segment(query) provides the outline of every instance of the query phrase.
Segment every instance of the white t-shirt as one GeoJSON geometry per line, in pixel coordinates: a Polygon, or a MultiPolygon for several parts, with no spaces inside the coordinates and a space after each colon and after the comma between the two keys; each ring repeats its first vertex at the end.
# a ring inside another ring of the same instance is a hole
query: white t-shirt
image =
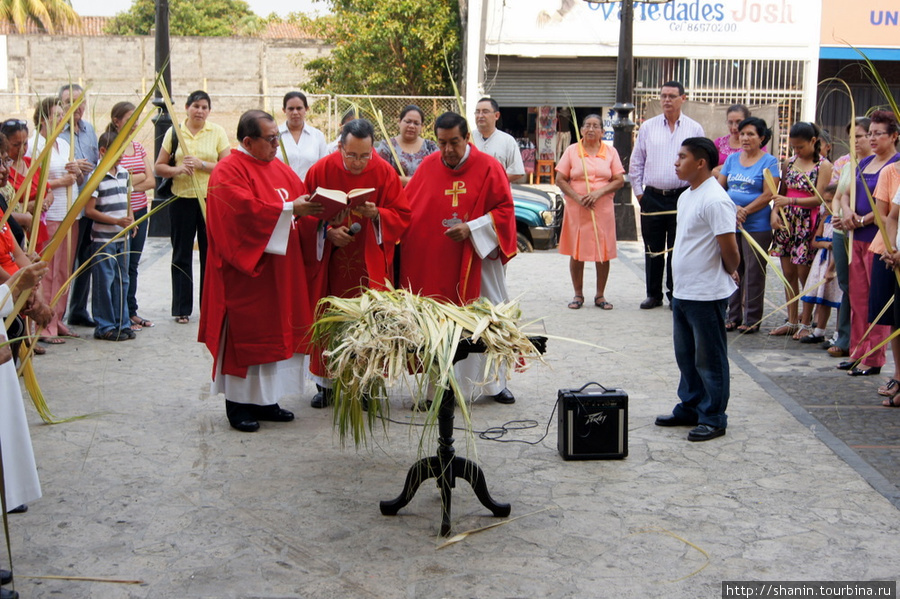
{"type": "MultiPolygon", "coordinates": [[[[57,136],[55,148],[51,151],[48,175],[48,180],[60,178],[66,174],[66,167],[70,150],[69,145],[63,138],[57,136]]],[[[52,204],[45,214],[47,220],[57,222],[63,220],[68,212],[68,200],[67,187],[60,186],[52,189],[53,199],[52,204]]],[[[46,142],[45,138],[36,132],[32,137],[26,156],[30,158],[39,155],[46,142]]],[[[77,185],[73,184],[72,201],[76,199],[79,193],[77,185]]]]}
{"type": "Polygon", "coordinates": [[[679,197],[676,236],[672,259],[672,274],[674,282],[673,294],[676,299],[699,301],[714,301],[730,297],[736,288],[734,281],[723,267],[720,248],[716,236],[728,233],[734,234],[736,222],[736,205],[713,176],[695,189],[688,189],[679,197]]]}
{"type": "Polygon", "coordinates": [[[293,134],[287,129],[287,124],[283,124],[279,129],[284,151],[280,146],[276,154],[277,158],[288,164],[304,182],[307,172],[314,163],[328,154],[326,140],[322,132],[309,124],[305,123],[298,142],[294,141],[293,134]],[[287,160],[285,160],[284,152],[287,152],[287,160]]]}
{"type": "Polygon", "coordinates": [[[484,138],[478,130],[474,131],[472,137],[477,149],[490,155],[497,159],[503,166],[508,175],[525,175],[524,165],[518,144],[513,136],[497,129],[488,138],[484,138]]]}

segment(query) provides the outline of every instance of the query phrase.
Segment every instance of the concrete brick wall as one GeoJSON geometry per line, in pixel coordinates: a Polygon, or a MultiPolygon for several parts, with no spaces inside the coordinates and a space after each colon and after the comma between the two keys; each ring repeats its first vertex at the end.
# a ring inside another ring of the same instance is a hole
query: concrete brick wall
{"type": "MultiPolygon", "coordinates": [[[[154,78],[155,64],[154,38],[149,36],[82,36],[8,35],[7,40],[8,71],[7,92],[0,92],[0,116],[30,118],[38,98],[56,94],[59,86],[70,80],[89,89],[88,120],[105,126],[111,106],[120,100],[137,101],[148,90],[154,78]]],[[[253,38],[217,38],[173,37],[171,41],[173,102],[178,110],[182,108],[187,94],[197,89],[206,89],[214,101],[211,120],[224,126],[233,135],[239,113],[251,108],[280,109],[281,96],[293,89],[300,89],[307,93],[319,92],[304,86],[308,76],[302,66],[308,61],[328,54],[330,47],[316,40],[272,40],[253,38]]]]}

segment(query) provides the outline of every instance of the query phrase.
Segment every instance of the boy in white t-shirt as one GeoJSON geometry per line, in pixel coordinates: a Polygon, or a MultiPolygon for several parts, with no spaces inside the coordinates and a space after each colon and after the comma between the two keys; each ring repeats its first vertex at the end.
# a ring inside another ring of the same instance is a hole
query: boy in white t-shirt
{"type": "Polygon", "coordinates": [[[691,185],[680,197],[678,205],[677,227],[672,258],[673,284],[673,340],[676,359],[681,375],[678,391],[679,402],[671,415],[658,417],[655,423],[659,426],[694,426],[688,435],[688,441],[706,441],[724,435],[727,424],[726,409],[729,397],[729,371],[725,324],[728,299],[736,288],[734,279],[740,258],[735,232],[736,224],[736,209],[734,203],[713,176],[712,170],[718,165],[718,152],[713,142],[703,136],[684,139],[675,163],[677,176],[691,185]]]}

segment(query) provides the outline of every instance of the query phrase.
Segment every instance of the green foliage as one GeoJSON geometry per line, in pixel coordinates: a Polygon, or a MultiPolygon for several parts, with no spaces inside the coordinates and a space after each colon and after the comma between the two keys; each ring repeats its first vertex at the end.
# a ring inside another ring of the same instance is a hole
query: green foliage
{"type": "Polygon", "coordinates": [[[335,46],[329,57],[309,61],[304,67],[312,73],[312,84],[331,93],[413,95],[447,95],[452,93],[451,75],[447,72],[444,58],[446,53],[452,69],[457,67],[460,42],[458,0],[328,0],[333,14],[309,21],[315,33],[335,46]]]}
{"type": "MultiPolygon", "coordinates": [[[[242,33],[251,33],[259,28],[260,20],[250,9],[248,4],[243,0],[169,0],[169,20],[170,36],[230,36],[242,33]]],[[[111,20],[106,29],[106,33],[117,35],[149,35],[155,24],[155,0],[134,0],[129,10],[118,14],[111,20]]]]}
{"type": "Polygon", "coordinates": [[[53,32],[55,27],[69,23],[77,23],[79,18],[73,9],[69,0],[0,0],[0,18],[15,25],[18,33],[24,33],[26,25],[30,20],[49,32],[53,32]]]}

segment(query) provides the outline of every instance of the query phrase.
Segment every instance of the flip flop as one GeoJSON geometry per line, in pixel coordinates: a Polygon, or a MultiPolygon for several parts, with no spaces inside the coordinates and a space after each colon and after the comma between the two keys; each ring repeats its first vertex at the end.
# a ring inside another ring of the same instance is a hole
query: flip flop
{"type": "Polygon", "coordinates": [[[59,337],[40,337],[38,340],[43,343],[54,345],[64,344],[66,340],[59,337]]]}
{"type": "MultiPolygon", "coordinates": [[[[132,324],[142,328],[151,328],[155,326],[153,322],[145,319],[137,315],[130,317],[132,324]]],[[[134,326],[131,327],[134,329],[134,326]]]]}
{"type": "Polygon", "coordinates": [[[572,301],[568,304],[568,308],[575,310],[579,309],[583,306],[584,302],[584,295],[575,295],[572,301]]]}
{"type": "Polygon", "coordinates": [[[175,317],[175,322],[179,324],[187,324],[191,321],[190,320],[189,316],[177,316],[179,317],[175,317]]]}

